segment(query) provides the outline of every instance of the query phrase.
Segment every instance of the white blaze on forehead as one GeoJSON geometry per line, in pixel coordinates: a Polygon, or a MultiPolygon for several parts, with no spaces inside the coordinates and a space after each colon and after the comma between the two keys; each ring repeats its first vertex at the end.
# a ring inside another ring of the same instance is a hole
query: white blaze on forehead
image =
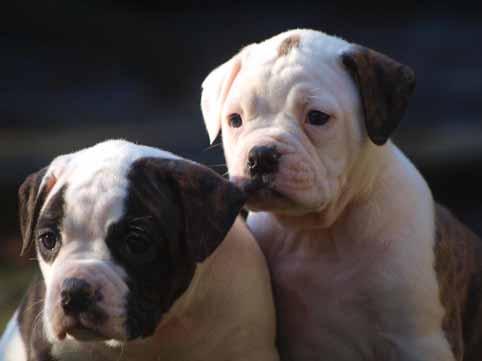
{"type": "Polygon", "coordinates": [[[57,181],[44,205],[47,205],[51,197],[64,185],[68,185],[68,188],[76,188],[78,189],[93,186],[92,192],[97,192],[96,196],[101,197],[103,193],[108,192],[112,186],[124,188],[126,185],[126,176],[133,162],[144,157],[153,157],[171,159],[178,159],[179,157],[169,152],[155,148],[139,145],[123,140],[109,140],[97,144],[91,147],[72,153],[59,156],[53,160],[47,172],[45,179],[52,175],[56,177],[57,181]]]}
{"type": "Polygon", "coordinates": [[[108,140],[76,152],[59,156],[53,160],[49,168],[47,175],[52,174],[56,176],[59,180],[63,177],[69,177],[69,184],[75,183],[77,178],[84,179],[92,178],[95,174],[101,170],[108,170],[112,173],[121,177],[125,175],[133,162],[142,157],[154,157],[172,159],[181,158],[171,153],[157,148],[134,144],[124,140],[108,140]]]}

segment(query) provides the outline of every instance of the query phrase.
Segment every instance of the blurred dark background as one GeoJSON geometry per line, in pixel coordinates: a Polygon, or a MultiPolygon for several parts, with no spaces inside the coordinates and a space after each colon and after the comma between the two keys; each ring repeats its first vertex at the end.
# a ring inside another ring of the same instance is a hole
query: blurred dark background
{"type": "MultiPolygon", "coordinates": [[[[199,104],[201,83],[210,70],[226,60],[243,46],[291,28],[306,27],[322,30],[377,49],[414,68],[417,75],[417,88],[406,116],[393,140],[409,155],[428,180],[437,199],[451,208],[478,233],[482,233],[482,17],[480,5],[458,3],[454,5],[433,1],[393,3],[298,1],[289,2],[248,0],[234,4],[224,1],[207,2],[195,1],[170,4],[159,2],[47,1],[19,1],[0,8],[0,307],[7,315],[16,304],[35,264],[29,257],[19,258],[20,243],[18,234],[16,192],[19,185],[28,174],[47,164],[54,156],[79,149],[108,138],[120,138],[164,148],[214,167],[222,173],[223,157],[221,147],[208,148],[208,138],[203,126],[199,104]]],[[[0,314],[0,331],[7,316],[0,314]]]]}

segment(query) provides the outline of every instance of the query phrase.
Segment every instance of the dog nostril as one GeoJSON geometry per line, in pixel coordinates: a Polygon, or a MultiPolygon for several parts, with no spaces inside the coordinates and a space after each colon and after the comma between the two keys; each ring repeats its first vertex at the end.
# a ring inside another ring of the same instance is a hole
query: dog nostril
{"type": "Polygon", "coordinates": [[[90,307],[93,302],[93,298],[90,284],[82,279],[72,278],[68,278],[63,281],[60,297],[61,297],[60,303],[63,309],[66,314],[78,314],[85,311],[90,307]]]}
{"type": "Polygon", "coordinates": [[[247,165],[249,172],[252,177],[259,175],[274,173],[277,171],[280,155],[275,147],[259,146],[251,149],[248,155],[247,165]]]}

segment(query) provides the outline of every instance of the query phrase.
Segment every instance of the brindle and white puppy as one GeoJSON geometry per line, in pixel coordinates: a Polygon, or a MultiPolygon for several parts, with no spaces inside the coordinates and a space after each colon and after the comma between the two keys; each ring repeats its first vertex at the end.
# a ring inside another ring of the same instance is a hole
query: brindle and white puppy
{"type": "Polygon", "coordinates": [[[388,138],[401,120],[415,84],[414,74],[411,69],[376,51],[313,30],[294,30],[246,47],[210,74],[203,83],[202,110],[211,142],[221,130],[230,178],[254,193],[248,202],[250,210],[248,224],[266,254],[271,271],[278,314],[280,355],[286,360],[373,360],[412,360],[437,361],[482,359],[481,266],[480,240],[447,212],[434,203],[429,187],[415,167],[388,138]]]}
{"type": "Polygon", "coordinates": [[[20,217],[24,252],[31,244],[35,244],[42,275],[31,287],[17,313],[10,322],[0,344],[1,361],[102,360],[151,361],[158,360],[278,360],[274,344],[275,320],[268,271],[261,251],[243,223],[235,219],[245,200],[244,193],[209,169],[161,150],[116,140],[105,142],[78,152],[58,157],[47,167],[29,177],[20,188],[20,217]]]}

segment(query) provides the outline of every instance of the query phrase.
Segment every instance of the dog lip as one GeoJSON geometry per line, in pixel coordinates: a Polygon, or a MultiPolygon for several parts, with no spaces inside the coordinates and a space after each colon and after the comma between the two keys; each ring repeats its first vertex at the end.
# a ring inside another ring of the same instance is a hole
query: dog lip
{"type": "Polygon", "coordinates": [[[109,339],[109,338],[96,331],[96,330],[79,325],[78,327],[75,327],[67,331],[67,334],[80,341],[100,341],[109,339]]]}
{"type": "Polygon", "coordinates": [[[260,176],[250,177],[235,176],[230,179],[234,183],[243,191],[249,196],[251,196],[260,191],[264,189],[272,189],[271,185],[273,181],[273,175],[264,175],[260,176]]]}
{"type": "Polygon", "coordinates": [[[110,338],[103,335],[95,329],[91,327],[85,325],[78,319],[71,318],[66,321],[61,329],[57,333],[57,338],[60,340],[64,340],[66,337],[68,335],[79,341],[97,341],[106,340],[110,338]]]}

